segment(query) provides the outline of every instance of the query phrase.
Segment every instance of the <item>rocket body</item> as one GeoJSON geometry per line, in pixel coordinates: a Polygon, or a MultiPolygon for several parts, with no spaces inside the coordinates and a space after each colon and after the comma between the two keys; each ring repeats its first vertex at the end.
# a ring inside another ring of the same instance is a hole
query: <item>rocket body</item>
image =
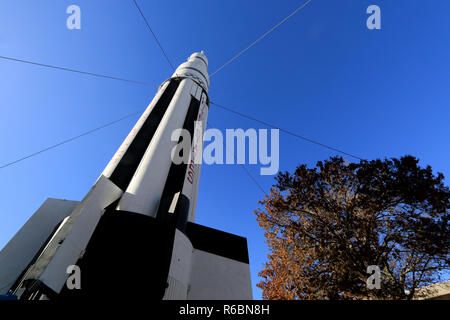
{"type": "MultiPolygon", "coordinates": [[[[207,70],[207,60],[203,53],[194,53],[186,62],[180,65],[169,80],[163,84],[155,97],[138,122],[105,169],[102,174],[110,178],[130,146],[136,138],[136,135],[149,117],[158,112],[153,110],[171,81],[178,81],[177,88],[139,163],[118,205],[117,210],[132,212],[156,217],[157,212],[171,166],[171,152],[178,142],[171,140],[172,133],[177,129],[183,127],[188,112],[193,113],[196,121],[202,121],[204,125],[196,137],[194,132],[189,132],[194,136],[193,145],[198,151],[203,145],[203,133],[207,118],[208,103],[207,96],[209,85],[209,78],[207,70]],[[200,101],[200,107],[195,108],[195,100],[200,101]]],[[[195,215],[195,209],[200,171],[200,165],[196,163],[194,172],[191,164],[187,164],[187,171],[190,179],[185,181],[182,189],[188,189],[183,192],[189,199],[191,203],[189,213],[192,222],[195,215]],[[186,183],[190,185],[185,187],[186,183]]]]}
{"type": "Polygon", "coordinates": [[[118,210],[121,210],[144,214],[155,217],[156,213],[171,165],[171,151],[176,145],[176,141],[171,140],[172,131],[182,127],[188,110],[191,97],[190,92],[193,82],[189,79],[183,79],[180,84],[169,106],[135,173],[127,189],[118,206],[118,210]]]}
{"type": "Polygon", "coordinates": [[[247,246],[245,238],[195,224],[195,215],[198,193],[203,145],[203,136],[207,120],[209,106],[208,91],[209,87],[208,62],[203,52],[192,54],[187,61],[179,66],[171,77],[162,84],[151,102],[112,158],[92,188],[82,201],[66,203],[58,200],[47,201],[14,237],[0,253],[0,294],[10,290],[22,299],[50,299],[80,297],[114,296],[120,293],[132,292],[134,296],[155,299],[252,299],[247,246]],[[173,140],[173,133],[180,128],[190,132],[190,150],[182,150],[188,153],[188,163],[175,164],[172,160],[172,151],[180,141],[173,140]],[[73,290],[67,286],[68,270],[73,270],[75,265],[81,270],[81,289],[73,290]],[[25,257],[12,253],[21,251],[28,252],[25,257]],[[52,212],[59,210],[57,216],[52,212]]]}

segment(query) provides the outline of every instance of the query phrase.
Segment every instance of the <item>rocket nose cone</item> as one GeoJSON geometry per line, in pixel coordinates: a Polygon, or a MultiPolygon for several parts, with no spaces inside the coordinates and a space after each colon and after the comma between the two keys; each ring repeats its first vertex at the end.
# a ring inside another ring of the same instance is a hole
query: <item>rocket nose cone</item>
{"type": "Polygon", "coordinates": [[[202,83],[202,87],[207,91],[209,87],[208,61],[204,52],[195,52],[189,56],[186,62],[182,63],[174,72],[173,77],[181,77],[185,76],[194,79],[202,83]]]}
{"type": "Polygon", "coordinates": [[[208,65],[208,59],[207,59],[205,54],[203,50],[200,52],[196,52],[191,55],[188,60],[198,59],[203,60],[204,64],[205,63],[207,67],[208,65]]]}

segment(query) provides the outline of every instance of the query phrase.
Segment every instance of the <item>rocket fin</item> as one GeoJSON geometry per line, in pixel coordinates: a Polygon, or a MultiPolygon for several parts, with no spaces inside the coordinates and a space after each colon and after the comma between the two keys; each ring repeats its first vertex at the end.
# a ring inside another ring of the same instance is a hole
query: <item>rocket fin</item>
{"type": "Polygon", "coordinates": [[[33,260],[33,259],[52,234],[57,227],[65,217],[69,216],[74,209],[80,202],[58,199],[48,198],[41,206],[28,220],[24,225],[0,252],[0,294],[5,294],[14,284],[21,274],[33,260]]]}
{"type": "Polygon", "coordinates": [[[26,286],[32,287],[34,283],[43,284],[45,285],[44,291],[48,289],[53,290],[48,293],[58,293],[64,285],[68,276],[66,270],[69,265],[74,265],[83,253],[90,239],[105,208],[120,197],[123,191],[103,175],[97,182],[78,206],[76,207],[67,220],[52,237],[36,261],[26,275],[22,282],[23,286],[20,290],[26,289],[28,295],[30,293],[26,286]]]}

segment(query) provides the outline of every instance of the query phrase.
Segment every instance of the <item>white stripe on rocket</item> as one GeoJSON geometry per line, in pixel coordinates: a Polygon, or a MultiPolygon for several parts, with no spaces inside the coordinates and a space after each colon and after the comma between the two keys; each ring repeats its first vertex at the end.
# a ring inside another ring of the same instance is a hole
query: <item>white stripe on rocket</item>
{"type": "Polygon", "coordinates": [[[176,129],[182,128],[184,123],[189,106],[191,97],[190,93],[193,82],[191,79],[183,79],[180,84],[161,121],[126,191],[119,203],[117,209],[120,210],[133,212],[155,217],[164,188],[171,164],[171,151],[176,145],[176,141],[171,140],[172,132],[176,129]]]}
{"type": "Polygon", "coordinates": [[[165,82],[158,91],[153,99],[137,122],[131,131],[121,145],[100,176],[104,176],[110,178],[115,169],[122,158],[135,138],[137,134],[141,129],[143,125],[151,113],[151,112],[163,93],[166,89],[169,83],[170,82],[165,82]]]}

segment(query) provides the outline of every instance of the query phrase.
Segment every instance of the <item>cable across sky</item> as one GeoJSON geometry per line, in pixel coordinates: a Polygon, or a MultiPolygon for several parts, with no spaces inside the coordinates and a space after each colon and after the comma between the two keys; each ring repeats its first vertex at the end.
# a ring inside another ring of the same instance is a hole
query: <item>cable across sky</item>
{"type": "MultiPolygon", "coordinates": [[[[259,123],[272,128],[276,128],[285,133],[303,140],[342,154],[352,157],[356,159],[363,160],[363,158],[338,149],[317,141],[304,137],[289,130],[278,127],[265,121],[260,120],[253,117],[216,103],[211,101],[212,104],[226,111],[233,113],[242,117],[259,123]]],[[[101,74],[89,72],[63,67],[40,63],[32,61],[4,56],[0,56],[1,59],[24,63],[49,68],[76,73],[120,81],[143,85],[159,86],[153,84],[101,74]]],[[[61,142],[1,166],[0,169],[4,168],[47,151],[55,148],[61,145],[102,129],[132,116],[138,112],[134,112],[118,119],[61,142]]],[[[209,76],[212,76],[242,55],[244,53],[253,46],[264,38],[294,15],[309,4],[313,0],[309,0],[296,9],[289,15],[265,33],[255,41],[224,64],[209,76]]],[[[134,3],[152,34],[171,68],[175,70],[173,65],[155,34],[151,28],[141,9],[135,0],[133,0],[134,3]]],[[[261,190],[263,190],[260,185],[258,185],[261,190]]]]}
{"type": "Polygon", "coordinates": [[[86,136],[100,130],[122,121],[138,114],[144,110],[140,110],[135,112],[134,112],[124,116],[116,120],[112,121],[90,130],[70,138],[50,146],[45,148],[41,150],[30,154],[15,160],[0,166],[0,169],[2,169],[12,165],[17,164],[17,163],[45,152],[58,147],[62,145],[78,139],[84,136],[86,136]]]}
{"type": "Polygon", "coordinates": [[[272,128],[277,129],[285,133],[303,140],[320,146],[339,153],[352,157],[359,160],[365,160],[360,157],[338,149],[325,144],[319,142],[305,137],[286,129],[284,129],[269,123],[255,118],[232,109],[216,103],[210,100],[210,103],[226,111],[233,113],[242,117],[259,123],[272,128]]]}
{"type": "Polygon", "coordinates": [[[244,53],[263,39],[272,32],[302,9],[308,5],[312,0],[309,0],[296,9],[289,15],[277,24],[270,29],[256,40],[247,47],[231,58],[215,71],[208,76],[212,77],[213,76],[232,62],[238,58],[244,53]]]}
{"type": "Polygon", "coordinates": [[[149,83],[117,77],[101,74],[83,71],[78,70],[69,68],[46,64],[36,62],[28,60],[21,59],[10,57],[4,56],[0,56],[0,59],[8,60],[18,62],[34,65],[49,68],[65,71],[77,73],[91,76],[104,78],[108,79],[121,81],[131,83],[143,85],[147,85],[156,86],[149,83]]]}
{"type": "MultiPolygon", "coordinates": [[[[267,195],[266,191],[264,189],[258,181],[253,176],[250,172],[245,166],[244,164],[240,164],[241,167],[249,178],[253,181],[258,188],[266,195],[267,195]]],[[[211,123],[208,119],[208,123],[206,125],[208,128],[211,123]]],[[[228,146],[227,144],[226,147],[226,148],[228,148],[228,146]]],[[[228,153],[228,149],[227,150],[228,153]]]]}
{"type": "Polygon", "coordinates": [[[136,1],[137,0],[133,0],[134,3],[140,14],[147,26],[149,30],[152,34],[157,44],[161,50],[162,53],[166,59],[172,70],[173,71],[175,71],[175,68],[165,51],[161,44],[156,35],[153,31],[149,23],[138,4],[136,1]]]}

